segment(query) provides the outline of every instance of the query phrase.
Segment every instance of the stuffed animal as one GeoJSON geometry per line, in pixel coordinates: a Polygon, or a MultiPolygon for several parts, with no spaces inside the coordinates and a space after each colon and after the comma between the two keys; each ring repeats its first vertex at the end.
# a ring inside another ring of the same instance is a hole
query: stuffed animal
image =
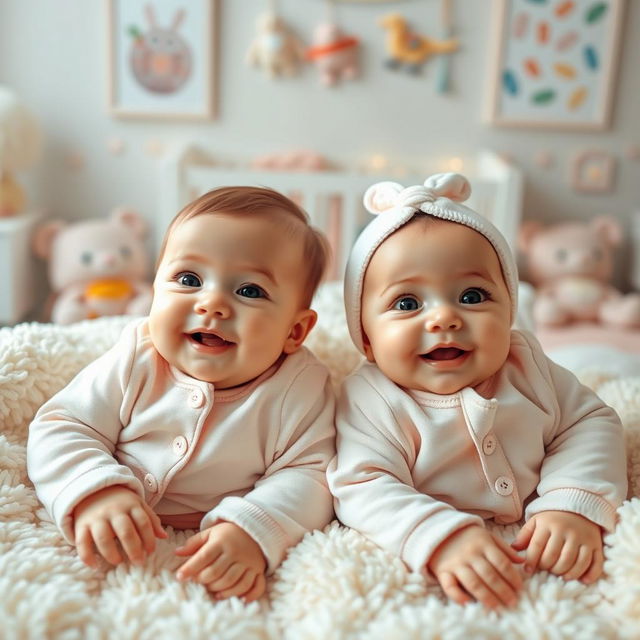
{"type": "Polygon", "coordinates": [[[270,11],[258,17],[257,26],[257,34],[250,47],[247,56],[248,63],[253,66],[257,66],[265,70],[269,77],[273,78],[284,75],[290,76],[295,74],[305,59],[305,50],[301,42],[282,18],[270,11]]]}
{"type": "Polygon", "coordinates": [[[49,278],[54,297],[50,315],[53,322],[64,324],[102,316],[123,315],[145,315],[149,312],[152,296],[152,287],[146,280],[149,264],[149,256],[144,243],[146,232],[146,222],[137,212],[121,208],[113,211],[108,219],[89,220],[70,224],[60,221],[49,221],[37,227],[32,242],[35,254],[48,261],[49,278]]]}
{"type": "Polygon", "coordinates": [[[611,327],[640,327],[640,295],[636,293],[624,295],[611,285],[614,251],[621,240],[622,231],[616,220],[606,217],[598,217],[587,223],[569,222],[544,227],[537,222],[524,222],[519,232],[519,247],[525,258],[529,278],[536,288],[533,310],[534,319],[538,327],[556,327],[578,323],[597,323],[611,327]]]}
{"type": "Polygon", "coordinates": [[[320,81],[327,86],[335,86],[341,79],[349,80],[355,78],[359,73],[358,56],[359,41],[355,37],[346,35],[335,23],[321,23],[315,28],[313,38],[313,46],[307,50],[307,58],[314,62],[320,73],[320,81]]]}

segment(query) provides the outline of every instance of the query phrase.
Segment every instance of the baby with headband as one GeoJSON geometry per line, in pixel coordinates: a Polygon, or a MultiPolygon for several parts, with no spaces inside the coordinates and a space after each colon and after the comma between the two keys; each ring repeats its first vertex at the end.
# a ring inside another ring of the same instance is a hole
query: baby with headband
{"type": "Polygon", "coordinates": [[[475,599],[489,608],[514,604],[523,581],[517,565],[523,563],[525,574],[544,569],[565,579],[593,583],[603,571],[603,532],[614,529],[617,509],[627,494],[626,462],[621,424],[616,414],[568,371],[548,360],[533,335],[511,328],[516,314],[518,277],[515,261],[505,239],[489,221],[461,203],[471,194],[467,179],[457,174],[439,174],[427,179],[424,185],[405,188],[389,181],[372,185],[365,195],[365,207],[377,217],[363,230],[351,253],[345,274],[345,304],[350,335],[367,360],[344,382],[337,410],[338,453],[329,466],[328,478],[339,520],[401,557],[410,568],[436,580],[451,599],[461,604],[475,599]],[[526,521],[511,546],[484,527],[489,518],[500,524],[515,523],[526,521]]]}

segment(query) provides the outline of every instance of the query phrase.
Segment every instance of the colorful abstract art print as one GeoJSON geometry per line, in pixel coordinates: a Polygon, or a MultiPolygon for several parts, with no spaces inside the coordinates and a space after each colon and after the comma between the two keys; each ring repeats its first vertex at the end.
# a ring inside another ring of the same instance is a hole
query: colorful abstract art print
{"type": "Polygon", "coordinates": [[[488,103],[488,120],[495,125],[526,126],[573,129],[604,129],[609,124],[625,0],[494,0],[490,91],[488,103]]]}
{"type": "Polygon", "coordinates": [[[215,0],[108,0],[109,46],[109,99],[111,111],[116,116],[208,119],[214,116],[214,86],[215,0]]]}

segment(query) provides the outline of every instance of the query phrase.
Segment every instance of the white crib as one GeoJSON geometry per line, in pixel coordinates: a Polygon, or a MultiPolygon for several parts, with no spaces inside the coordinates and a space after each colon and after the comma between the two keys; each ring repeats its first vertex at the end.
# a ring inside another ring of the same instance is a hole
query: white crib
{"type": "MultiPolygon", "coordinates": [[[[349,250],[358,234],[370,217],[362,205],[363,194],[370,185],[381,180],[394,180],[406,185],[422,183],[426,176],[407,176],[400,179],[378,174],[373,175],[348,171],[320,171],[312,172],[241,169],[237,168],[230,169],[217,166],[206,151],[193,144],[176,150],[167,157],[164,163],[160,193],[160,210],[155,230],[157,247],[171,219],[184,205],[209,190],[220,186],[247,185],[270,187],[291,197],[307,211],[313,224],[325,232],[333,249],[333,261],[326,276],[330,280],[341,280],[349,250]]],[[[516,235],[521,216],[522,188],[523,183],[521,172],[490,151],[483,150],[479,153],[472,171],[464,171],[472,184],[472,194],[467,204],[489,218],[503,233],[515,250],[516,235]]]]}

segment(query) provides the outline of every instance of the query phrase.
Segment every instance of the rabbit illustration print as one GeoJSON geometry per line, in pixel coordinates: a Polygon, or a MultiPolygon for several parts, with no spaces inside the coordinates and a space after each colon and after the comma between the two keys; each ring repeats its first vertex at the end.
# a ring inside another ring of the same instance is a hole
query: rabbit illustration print
{"type": "Polygon", "coordinates": [[[154,8],[151,4],[146,4],[143,9],[146,20],[146,30],[142,30],[136,25],[130,25],[128,31],[133,40],[131,46],[129,59],[132,73],[139,84],[147,90],[156,94],[170,94],[179,91],[191,75],[192,67],[192,55],[190,45],[180,33],[180,28],[185,19],[186,12],[184,8],[176,10],[168,27],[159,23],[154,8]]]}

